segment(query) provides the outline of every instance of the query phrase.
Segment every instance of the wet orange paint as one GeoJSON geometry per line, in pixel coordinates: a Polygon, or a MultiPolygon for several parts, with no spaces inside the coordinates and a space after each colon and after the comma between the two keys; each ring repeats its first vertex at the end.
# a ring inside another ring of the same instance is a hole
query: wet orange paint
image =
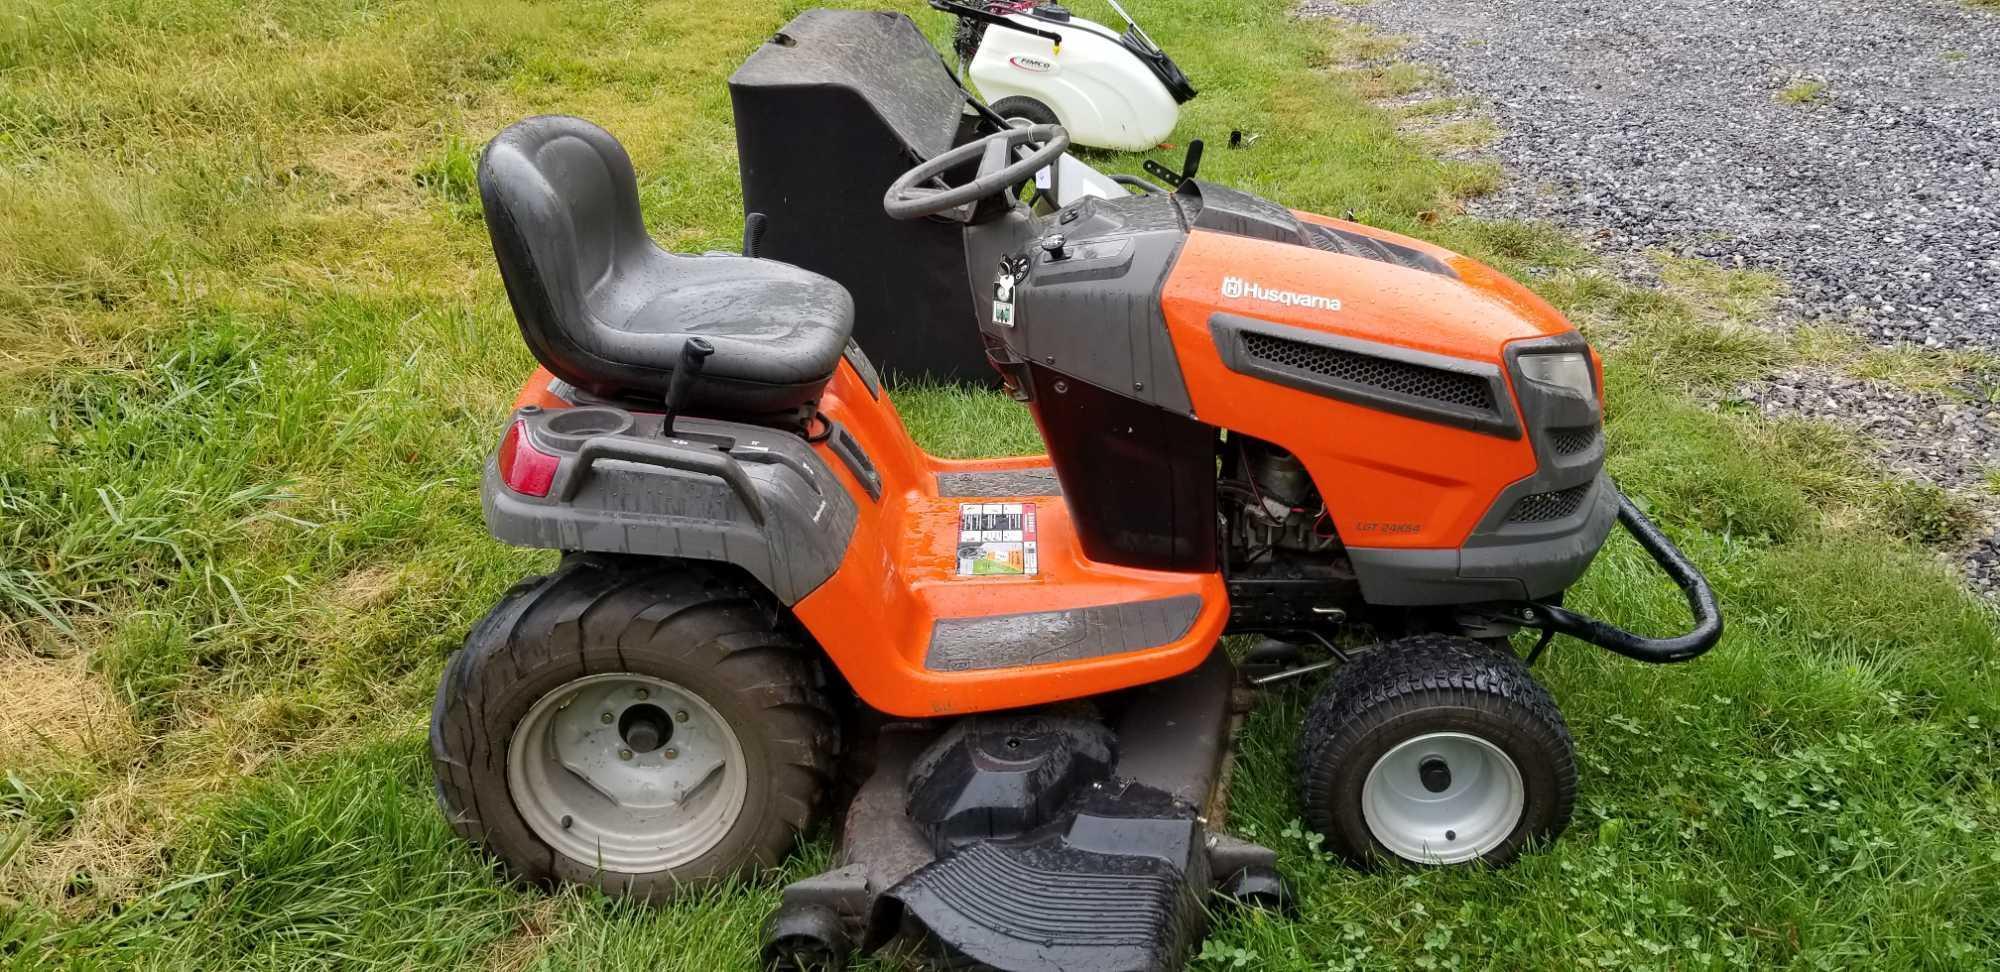
{"type": "Polygon", "coordinates": [[[845,426],[871,457],[883,479],[883,499],[874,503],[824,442],[816,447],[861,504],[861,514],[844,563],[831,579],[792,608],[865,702],[884,712],[915,717],[993,710],[1078,698],[1145,684],[1186,672],[1208,657],[1228,618],[1226,593],[1220,573],[1178,573],[1132,569],[1088,561],[1078,546],[1068,512],[1059,496],[940,498],[936,486],[939,473],[1030,469],[1049,465],[1046,455],[980,460],[945,460],[928,455],[910,439],[887,396],[876,400],[844,361],[820,404],[823,412],[845,426]],[[933,671],[923,664],[937,619],[1049,611],[1185,595],[1200,595],[1204,607],[1184,637],[1156,648],[1093,659],[979,671],[933,671]],[[959,503],[1025,502],[1038,504],[1040,574],[1033,576],[957,575],[959,503]]]}
{"type": "MultiPolygon", "coordinates": [[[[928,455],[910,438],[887,394],[876,397],[843,359],[819,405],[857,440],[882,476],[882,497],[873,500],[826,441],[814,446],[859,506],[858,521],[841,567],[791,609],[864,702],[893,716],[924,717],[1003,709],[1084,697],[1158,681],[1192,670],[1214,649],[1230,613],[1221,573],[1151,571],[1092,562],[1080,550],[1068,511],[1060,496],[953,498],[938,495],[939,473],[1030,469],[1049,465],[1047,455],[954,461],[928,455]],[[937,671],[924,665],[933,627],[940,619],[1007,615],[1165,598],[1196,594],[1204,605],[1185,636],[1159,647],[1103,657],[982,671],[937,671]],[[1040,574],[960,576],[957,572],[959,505],[964,503],[1034,502],[1039,515],[1040,574]]],[[[1162,292],[1163,312],[1196,415],[1204,423],[1272,442],[1298,455],[1325,497],[1335,526],[1349,546],[1452,548],[1461,545],[1502,489],[1533,472],[1535,460],[1530,443],[1408,418],[1269,383],[1225,367],[1207,322],[1219,310],[1466,359],[1497,364],[1506,343],[1568,332],[1571,326],[1546,302],[1488,267],[1423,242],[1302,212],[1300,218],[1398,242],[1433,254],[1457,270],[1460,280],[1308,248],[1202,231],[1191,233],[1162,292]],[[1257,311],[1219,299],[1224,275],[1244,275],[1249,267],[1263,287],[1341,298],[1340,311],[1292,306],[1257,311]]],[[[570,405],[550,392],[548,371],[537,369],[515,404],[557,408],[570,405]]]]}
{"type": "Polygon", "coordinates": [[[1203,422],[1275,443],[1297,455],[1318,486],[1340,537],[1352,547],[1449,548],[1460,546],[1504,487],[1529,475],[1537,464],[1527,438],[1509,439],[1394,414],[1286,387],[1231,370],[1224,364],[1208,324],[1219,310],[1335,334],[1492,364],[1505,343],[1567,332],[1569,323],[1539,298],[1484,266],[1435,247],[1353,224],[1300,213],[1301,217],[1413,246],[1448,260],[1462,280],[1299,246],[1204,231],[1192,232],[1162,294],[1165,317],[1196,415],[1203,422]],[[1225,276],[1243,276],[1248,266],[1261,286],[1337,298],[1340,310],[1288,306],[1265,309],[1219,298],[1225,276]]]}

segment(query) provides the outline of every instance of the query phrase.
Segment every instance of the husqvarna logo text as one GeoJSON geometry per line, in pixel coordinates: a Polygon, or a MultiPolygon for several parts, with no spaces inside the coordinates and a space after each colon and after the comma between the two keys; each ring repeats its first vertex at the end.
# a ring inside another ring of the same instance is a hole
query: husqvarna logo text
{"type": "Polygon", "coordinates": [[[1232,276],[1226,276],[1221,283],[1221,296],[1226,299],[1240,299],[1247,298],[1294,306],[1333,311],[1341,310],[1341,302],[1333,297],[1266,288],[1255,282],[1232,276]]]}

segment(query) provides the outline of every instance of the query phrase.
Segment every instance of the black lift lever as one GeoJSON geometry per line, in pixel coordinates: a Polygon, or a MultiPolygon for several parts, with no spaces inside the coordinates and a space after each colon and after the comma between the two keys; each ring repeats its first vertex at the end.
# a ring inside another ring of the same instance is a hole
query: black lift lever
{"type": "Polygon", "coordinates": [[[660,435],[672,436],[677,415],[684,409],[707,360],[715,351],[713,345],[702,337],[689,337],[685,341],[681,350],[678,363],[671,377],[665,400],[665,409],[660,435]]]}

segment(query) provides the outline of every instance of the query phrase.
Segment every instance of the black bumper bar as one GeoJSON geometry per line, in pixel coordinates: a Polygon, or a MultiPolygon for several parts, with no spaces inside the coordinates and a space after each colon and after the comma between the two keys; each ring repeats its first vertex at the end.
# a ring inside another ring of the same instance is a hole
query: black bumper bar
{"type": "Polygon", "coordinates": [[[1689,660],[1710,650],[1722,636],[1723,624],[1715,593],[1704,576],[1649,518],[1621,493],[1618,498],[1618,521],[1684,593],[1695,621],[1692,631],[1674,637],[1653,638],[1635,634],[1607,622],[1554,605],[1536,604],[1522,614],[1522,622],[1544,630],[1544,642],[1555,633],[1565,634],[1629,658],[1650,663],[1668,663],[1689,660]]]}

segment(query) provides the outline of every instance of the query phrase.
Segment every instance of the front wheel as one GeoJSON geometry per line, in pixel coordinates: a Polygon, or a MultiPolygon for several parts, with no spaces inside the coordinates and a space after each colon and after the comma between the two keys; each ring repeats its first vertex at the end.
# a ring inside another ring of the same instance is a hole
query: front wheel
{"type": "Polygon", "coordinates": [[[1576,775],[1572,742],[1554,702],[1514,655],[1465,638],[1425,635],[1389,641],[1338,671],[1311,706],[1300,742],[1300,780],[1306,823],[1327,836],[1330,848],[1358,866],[1395,861],[1432,865],[1509,864],[1529,842],[1552,839],[1568,825],[1575,797],[1576,775]]]}
{"type": "Polygon", "coordinates": [[[431,746],[440,802],[454,826],[528,881],[589,884],[616,895],[654,901],[780,860],[814,815],[834,753],[836,729],[811,654],[785,633],[756,590],[729,574],[691,564],[585,556],[569,558],[554,574],[520,584],[477,626],[448,667],[433,712],[431,746]]]}

